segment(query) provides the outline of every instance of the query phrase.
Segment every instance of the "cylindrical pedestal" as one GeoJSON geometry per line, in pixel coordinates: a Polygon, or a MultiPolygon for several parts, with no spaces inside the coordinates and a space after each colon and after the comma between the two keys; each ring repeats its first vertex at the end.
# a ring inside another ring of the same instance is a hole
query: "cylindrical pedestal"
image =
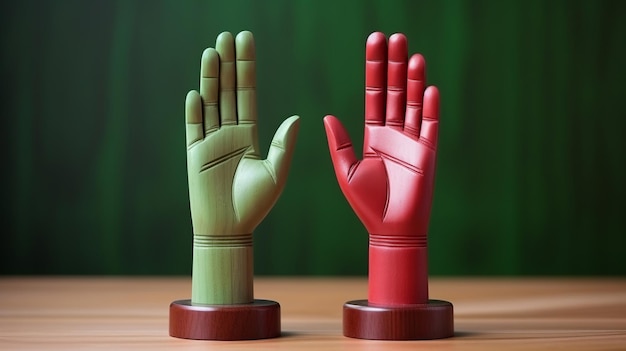
{"type": "Polygon", "coordinates": [[[453,310],[453,305],[447,301],[435,300],[429,300],[427,304],[417,304],[388,307],[369,304],[367,300],[348,301],[343,308],[343,331],[345,336],[354,338],[384,340],[407,340],[447,338],[454,335],[453,310]]]}
{"type": "Polygon", "coordinates": [[[192,305],[190,300],[178,300],[171,303],[170,308],[169,330],[170,336],[187,339],[208,340],[240,340],[261,339],[278,337],[281,333],[280,314],[280,306],[277,302],[266,300],[256,300],[248,304],[222,305],[192,305]]]}

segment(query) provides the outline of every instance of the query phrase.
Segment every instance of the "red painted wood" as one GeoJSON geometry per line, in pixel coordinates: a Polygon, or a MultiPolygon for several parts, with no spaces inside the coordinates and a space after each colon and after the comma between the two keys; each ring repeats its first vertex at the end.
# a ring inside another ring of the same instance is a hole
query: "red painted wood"
{"type": "Polygon", "coordinates": [[[425,247],[411,247],[373,246],[370,238],[369,255],[369,272],[368,299],[370,303],[376,305],[389,306],[425,303],[428,299],[428,289],[427,278],[427,256],[425,247]],[[394,269],[389,267],[403,267],[403,269],[394,269]]]}
{"type": "Polygon", "coordinates": [[[428,300],[427,269],[427,234],[433,194],[439,111],[439,96],[437,88],[433,86],[425,90],[425,62],[421,55],[415,54],[409,60],[407,56],[407,42],[404,34],[393,34],[387,41],[383,33],[370,34],[366,46],[366,68],[365,127],[363,159],[358,160],[354,152],[350,138],[340,121],[333,116],[327,116],[324,120],[331,156],[339,184],[346,198],[370,234],[369,301],[376,304],[387,305],[424,303],[428,300]]]}
{"type": "MultiPolygon", "coordinates": [[[[324,121],[331,157],[340,188],[369,233],[369,275],[368,302],[370,306],[418,309],[429,304],[427,268],[427,235],[433,194],[439,117],[439,93],[436,87],[432,86],[425,89],[425,60],[419,53],[408,58],[407,41],[403,34],[394,34],[387,40],[384,34],[377,32],[370,35],[366,43],[365,116],[363,159],[359,160],[355,154],[351,139],[339,119],[330,115],[325,117],[324,121]]],[[[369,313],[352,311],[350,315],[370,318],[369,313]]]]}
{"type": "Polygon", "coordinates": [[[169,330],[170,336],[187,339],[208,340],[242,340],[261,339],[278,337],[281,333],[280,312],[280,306],[277,302],[266,300],[256,300],[252,303],[231,305],[192,305],[190,300],[179,300],[171,303],[170,308],[169,330]]]}

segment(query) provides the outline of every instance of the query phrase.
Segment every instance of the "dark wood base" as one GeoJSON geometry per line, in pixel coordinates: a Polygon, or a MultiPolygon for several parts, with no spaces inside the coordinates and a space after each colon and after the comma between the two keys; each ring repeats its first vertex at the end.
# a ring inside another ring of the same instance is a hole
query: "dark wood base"
{"type": "Polygon", "coordinates": [[[367,300],[348,301],[343,308],[343,332],[345,336],[353,338],[383,340],[403,340],[436,339],[451,337],[454,333],[453,312],[453,305],[447,301],[435,300],[429,300],[427,304],[420,304],[389,307],[370,305],[367,300]]]}
{"type": "Polygon", "coordinates": [[[277,302],[266,300],[255,300],[249,304],[225,305],[193,305],[190,300],[178,300],[171,303],[170,308],[169,330],[170,336],[187,339],[206,340],[240,340],[261,339],[278,337],[281,333],[280,314],[280,306],[277,302]]]}

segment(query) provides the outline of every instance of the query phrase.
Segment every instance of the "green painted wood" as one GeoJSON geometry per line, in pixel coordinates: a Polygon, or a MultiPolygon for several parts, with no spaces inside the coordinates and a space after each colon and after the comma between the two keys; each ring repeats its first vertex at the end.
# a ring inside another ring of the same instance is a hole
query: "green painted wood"
{"type": "Polygon", "coordinates": [[[192,302],[200,304],[232,304],[251,303],[253,299],[253,243],[252,233],[274,205],[286,183],[299,125],[299,117],[295,116],[286,119],[278,129],[270,145],[267,159],[261,159],[257,131],[258,125],[256,91],[256,59],[254,38],[251,32],[243,31],[234,38],[230,32],[224,32],[217,37],[215,47],[206,49],[202,55],[200,73],[200,91],[189,91],[186,101],[187,170],[188,174],[190,203],[194,237],[193,247],[192,302]]]}

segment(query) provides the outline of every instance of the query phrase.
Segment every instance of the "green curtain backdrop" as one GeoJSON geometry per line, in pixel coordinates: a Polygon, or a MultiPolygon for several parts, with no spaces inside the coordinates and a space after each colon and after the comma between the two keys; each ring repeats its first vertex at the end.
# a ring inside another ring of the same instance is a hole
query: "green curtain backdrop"
{"type": "Polygon", "coordinates": [[[0,247],[0,274],[190,274],[192,237],[187,188],[184,125],[184,98],[189,89],[198,89],[200,55],[222,31],[252,30],[257,40],[260,141],[265,151],[279,122],[295,113],[302,117],[299,138],[288,182],[280,200],[254,234],[256,274],[365,274],[367,270],[367,234],[340,192],[333,172],[322,123],[325,114],[334,114],[346,124],[358,148],[362,145],[365,39],[373,31],[406,33],[410,52],[421,52],[427,60],[428,83],[438,85],[443,99],[435,196],[429,235],[430,273],[452,275],[626,275],[626,156],[626,1],[461,0],[455,1],[306,1],[278,0],[256,1],[138,1],[4,0],[0,5],[1,74],[2,240],[0,247]]]}

